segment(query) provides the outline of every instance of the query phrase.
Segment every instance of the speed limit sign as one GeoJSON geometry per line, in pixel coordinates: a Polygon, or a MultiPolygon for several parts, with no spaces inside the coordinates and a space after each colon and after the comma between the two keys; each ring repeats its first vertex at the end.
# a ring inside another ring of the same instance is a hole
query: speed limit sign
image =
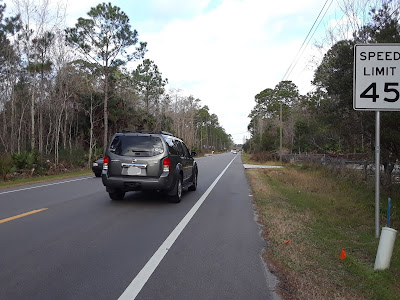
{"type": "Polygon", "coordinates": [[[400,110],[400,44],[359,44],[355,46],[354,59],[354,73],[353,104],[354,110],[389,111],[395,111],[400,110]]]}

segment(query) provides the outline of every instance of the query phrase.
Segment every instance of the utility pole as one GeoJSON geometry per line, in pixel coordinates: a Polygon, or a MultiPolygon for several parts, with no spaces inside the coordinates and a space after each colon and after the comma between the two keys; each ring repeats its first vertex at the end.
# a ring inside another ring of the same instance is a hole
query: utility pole
{"type": "Polygon", "coordinates": [[[200,136],[200,141],[201,151],[199,152],[203,152],[203,122],[201,125],[200,134],[201,138],[200,136]]]}
{"type": "Polygon", "coordinates": [[[282,121],[282,102],[280,102],[280,143],[279,158],[281,162],[282,160],[282,124],[283,126],[282,121]]]}

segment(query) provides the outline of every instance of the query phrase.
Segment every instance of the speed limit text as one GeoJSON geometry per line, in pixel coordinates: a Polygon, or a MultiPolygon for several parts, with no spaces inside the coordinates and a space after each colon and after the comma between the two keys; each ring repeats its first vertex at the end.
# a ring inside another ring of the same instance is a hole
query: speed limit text
{"type": "Polygon", "coordinates": [[[400,60],[400,52],[394,51],[377,51],[379,52],[371,51],[362,51],[364,52],[360,52],[360,60],[363,61],[367,60],[369,61],[373,60],[380,61],[396,61],[400,60]]]}
{"type": "Polygon", "coordinates": [[[396,67],[368,67],[370,68],[364,67],[364,75],[367,76],[394,76],[395,74],[396,67]]]}

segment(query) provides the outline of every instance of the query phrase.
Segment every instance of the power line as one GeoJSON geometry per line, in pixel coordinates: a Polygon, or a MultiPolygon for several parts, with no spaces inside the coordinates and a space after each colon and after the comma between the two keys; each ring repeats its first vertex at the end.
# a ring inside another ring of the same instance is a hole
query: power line
{"type": "Polygon", "coordinates": [[[312,26],[308,33],[299,50],[289,67],[285,73],[282,79],[282,81],[286,78],[289,71],[296,60],[296,59],[299,55],[300,52],[308,38],[311,32],[320,16],[327,3],[330,0],[326,0],[324,5],[320,12],[319,13],[312,26]]]}
{"type": "MultiPolygon", "coordinates": [[[[289,77],[291,73],[294,69],[300,59],[301,56],[303,55],[305,50],[308,46],[310,42],[320,25],[324,18],[325,18],[326,14],[331,6],[333,2],[333,0],[331,0],[331,1],[328,7],[325,11],[323,16],[320,20],[317,26],[313,32],[305,47],[303,49],[298,59],[290,71],[287,75],[287,77],[289,77]]],[[[305,66],[297,78],[301,75],[306,68],[305,66]]]]}
{"type": "MultiPolygon", "coordinates": [[[[286,71],[282,79],[282,81],[286,80],[289,75],[293,69],[296,65],[301,55],[299,55],[301,52],[309,36],[318,20],[322,12],[324,11],[325,7],[329,0],[326,0],[323,6],[313,24],[307,35],[300,48],[299,49],[299,50],[292,62],[286,71]]],[[[328,10],[331,5],[333,1],[334,0],[332,0],[327,10],[328,10]]]]}

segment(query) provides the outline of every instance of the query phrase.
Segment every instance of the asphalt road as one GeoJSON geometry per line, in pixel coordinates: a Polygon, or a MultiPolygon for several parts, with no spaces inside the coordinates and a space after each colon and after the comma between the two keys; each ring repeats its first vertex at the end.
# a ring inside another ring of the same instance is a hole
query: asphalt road
{"type": "Polygon", "coordinates": [[[100,178],[89,176],[0,190],[0,299],[135,299],[220,299],[276,299],[273,277],[265,267],[260,256],[265,243],[260,237],[253,210],[250,193],[240,156],[227,153],[196,159],[200,170],[198,188],[195,192],[185,191],[181,203],[173,204],[158,195],[139,192],[127,193],[123,201],[110,201],[100,178]]]}

